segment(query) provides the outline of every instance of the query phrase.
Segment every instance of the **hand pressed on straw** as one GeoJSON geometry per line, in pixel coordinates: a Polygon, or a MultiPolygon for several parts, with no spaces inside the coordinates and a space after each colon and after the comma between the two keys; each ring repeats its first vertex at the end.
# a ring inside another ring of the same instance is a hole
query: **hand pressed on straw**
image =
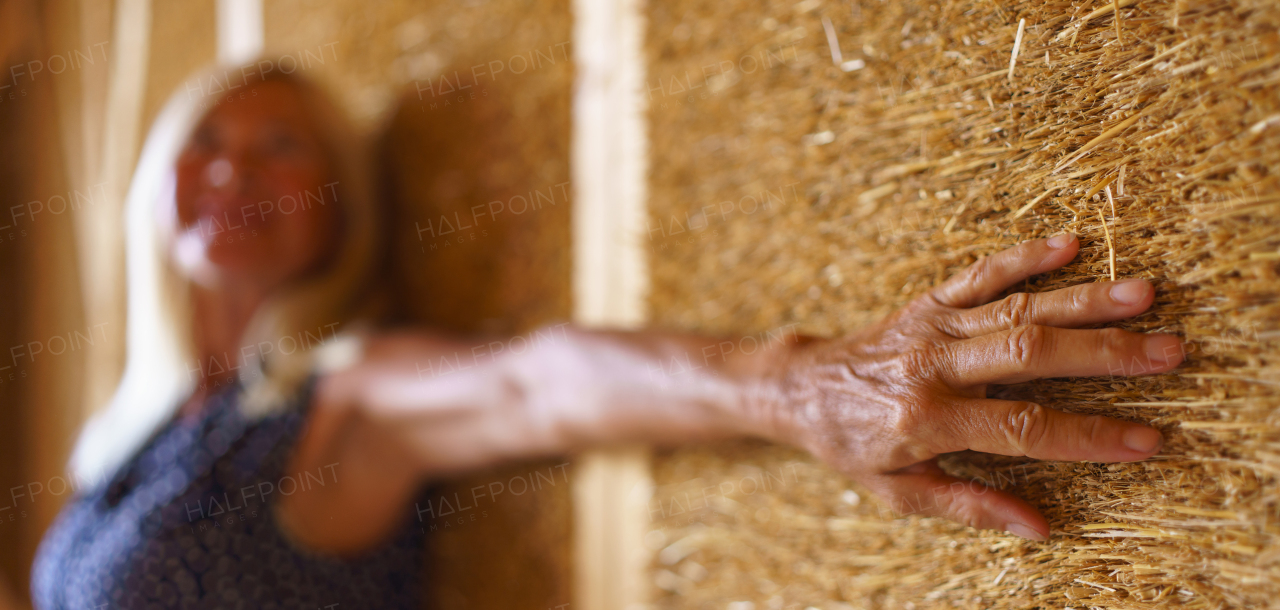
{"type": "Polygon", "coordinates": [[[1074,258],[1080,245],[1073,235],[1063,235],[1030,241],[981,260],[867,331],[842,339],[809,343],[799,348],[787,369],[783,405],[777,415],[780,434],[848,474],[888,501],[895,511],[940,516],[977,528],[1001,529],[1033,540],[1046,540],[1050,528],[1041,514],[1017,496],[944,474],[935,461],[939,454],[967,450],[1048,460],[1133,461],[1149,458],[1162,447],[1162,435],[1151,427],[1104,417],[1064,413],[1034,403],[987,399],[987,385],[1016,383],[1038,378],[1167,372],[1182,361],[1181,342],[1176,336],[1134,333],[1112,328],[1084,330],[1076,327],[1122,319],[1144,312],[1153,302],[1154,290],[1145,280],[1092,283],[1040,294],[1015,294],[991,303],[1005,289],[1031,276],[1059,268],[1074,258]]]}

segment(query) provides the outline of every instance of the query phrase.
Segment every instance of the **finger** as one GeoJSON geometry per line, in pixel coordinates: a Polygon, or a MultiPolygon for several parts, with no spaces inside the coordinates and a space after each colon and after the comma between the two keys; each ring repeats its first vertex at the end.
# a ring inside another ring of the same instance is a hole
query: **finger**
{"type": "Polygon", "coordinates": [[[1154,288],[1141,278],[1116,282],[1097,282],[1039,294],[1017,293],[987,305],[955,312],[947,321],[949,333],[956,337],[969,338],[1010,329],[1027,324],[1034,324],[1061,327],[1074,327],[1113,321],[1137,315],[1149,308],[1154,299],[1154,288]]]}
{"type": "Polygon", "coordinates": [[[892,509],[899,514],[916,514],[943,518],[977,529],[992,529],[1006,531],[1025,538],[1040,541],[1046,540],[1050,531],[1048,523],[1040,513],[1026,502],[1007,492],[988,487],[979,482],[963,480],[946,474],[936,463],[929,461],[878,478],[870,482],[870,486],[889,502],[892,509]]]}
{"type": "Polygon", "coordinates": [[[1035,403],[990,399],[967,400],[956,408],[948,410],[948,425],[938,430],[938,442],[928,442],[938,454],[968,449],[980,452],[1058,461],[1127,462],[1148,459],[1164,445],[1160,431],[1146,425],[1118,420],[1098,415],[1073,414],[1047,408],[1035,403]]]}
{"type": "Polygon", "coordinates": [[[1078,250],[1078,240],[1073,234],[1063,234],[1047,239],[1029,240],[1014,247],[980,259],[933,290],[930,294],[944,305],[962,308],[973,307],[987,302],[1014,284],[1031,276],[1061,267],[1074,258],[1078,250]]]}
{"type": "Polygon", "coordinates": [[[947,344],[936,351],[937,373],[944,381],[957,388],[986,384],[1009,384],[1042,378],[1113,375],[1130,376],[1167,372],[1177,366],[1183,359],[1181,341],[1174,335],[1134,333],[1114,328],[1090,330],[1066,329],[1037,325],[1025,325],[1014,329],[947,344]]]}

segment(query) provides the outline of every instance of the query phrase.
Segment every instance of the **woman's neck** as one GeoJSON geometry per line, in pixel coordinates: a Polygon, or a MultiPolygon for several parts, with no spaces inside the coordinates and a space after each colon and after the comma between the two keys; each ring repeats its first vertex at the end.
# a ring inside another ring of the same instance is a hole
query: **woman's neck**
{"type": "Polygon", "coordinates": [[[266,299],[266,292],[254,289],[216,290],[195,286],[192,290],[194,352],[199,359],[198,367],[188,367],[194,373],[198,372],[195,396],[202,398],[211,389],[234,381],[245,351],[256,347],[239,345],[243,336],[256,311],[266,299]]]}

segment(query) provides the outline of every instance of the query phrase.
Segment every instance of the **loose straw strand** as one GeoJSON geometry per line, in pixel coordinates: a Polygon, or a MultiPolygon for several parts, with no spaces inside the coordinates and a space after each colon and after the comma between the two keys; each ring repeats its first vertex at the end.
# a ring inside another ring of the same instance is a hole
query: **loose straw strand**
{"type": "Polygon", "coordinates": [[[1012,83],[1014,78],[1014,74],[1016,62],[1019,52],[1024,33],[1026,20],[1023,18],[1020,19],[1010,59],[1008,74],[1008,80],[1012,83]]]}
{"type": "Polygon", "coordinates": [[[1112,0],[1114,13],[1114,22],[1117,46],[1121,46],[1121,20],[1119,0],[1112,0]]]}
{"type": "Polygon", "coordinates": [[[1102,224],[1107,245],[1109,252],[1109,257],[1110,277],[1111,281],[1116,281],[1115,264],[1115,251],[1107,223],[1101,209],[1096,210],[1102,224]]]}

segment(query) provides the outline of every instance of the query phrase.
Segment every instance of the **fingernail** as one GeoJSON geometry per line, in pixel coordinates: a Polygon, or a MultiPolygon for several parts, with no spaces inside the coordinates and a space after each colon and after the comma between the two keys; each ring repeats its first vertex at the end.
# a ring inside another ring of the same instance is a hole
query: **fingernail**
{"type": "Polygon", "coordinates": [[[1144,280],[1134,279],[1117,283],[1111,288],[1110,293],[1111,298],[1119,303],[1129,305],[1135,304],[1142,300],[1148,293],[1148,285],[1144,280]]]}
{"type": "Polygon", "coordinates": [[[1071,244],[1074,238],[1073,234],[1067,233],[1063,233],[1052,237],[1047,240],[1047,244],[1050,248],[1057,249],[1061,249],[1071,244]]]}
{"type": "Polygon", "coordinates": [[[1014,535],[1031,540],[1043,542],[1047,540],[1047,536],[1032,528],[1022,523],[1013,522],[1006,525],[1006,530],[1014,535]]]}
{"type": "Polygon", "coordinates": [[[1159,450],[1163,443],[1163,435],[1156,429],[1143,426],[1133,426],[1123,436],[1124,445],[1129,449],[1141,453],[1153,453],[1159,450]]]}
{"type": "Polygon", "coordinates": [[[1168,363],[1180,360],[1182,353],[1181,340],[1177,336],[1158,334],[1153,334],[1145,337],[1144,346],[1146,355],[1151,362],[1168,363]]]}

